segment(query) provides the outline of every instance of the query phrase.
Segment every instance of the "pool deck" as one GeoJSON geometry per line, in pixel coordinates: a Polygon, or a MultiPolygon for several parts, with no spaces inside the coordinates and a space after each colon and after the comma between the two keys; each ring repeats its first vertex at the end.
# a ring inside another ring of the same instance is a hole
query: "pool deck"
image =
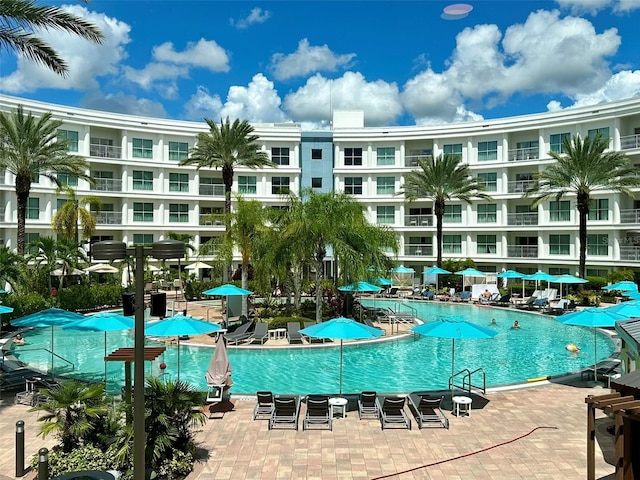
{"type": "MultiPolygon", "coordinates": [[[[564,384],[543,382],[529,388],[497,391],[486,394],[487,404],[472,410],[471,416],[458,418],[445,411],[450,420],[450,429],[436,428],[417,429],[414,421],[412,430],[398,429],[381,430],[379,421],[373,419],[359,420],[357,411],[349,410],[346,418],[334,419],[333,431],[323,430],[299,431],[280,429],[268,431],[266,420],[251,420],[255,399],[244,397],[232,398],[234,409],[207,421],[196,433],[206,459],[197,465],[187,480],[256,479],[399,479],[556,479],[586,479],[586,396],[608,393],[607,389],[576,381],[564,384]]],[[[36,416],[27,406],[12,404],[10,396],[5,396],[0,412],[0,479],[15,478],[15,421],[25,420],[26,455],[28,459],[41,448],[54,446],[56,438],[50,437],[44,440],[36,435],[39,427],[36,416]]],[[[613,479],[614,467],[605,460],[612,462],[613,437],[606,432],[606,427],[613,422],[598,411],[596,457],[596,479],[613,479]]],[[[34,472],[29,472],[25,478],[34,479],[34,472]]],[[[305,414],[302,406],[300,420],[305,414]]]]}

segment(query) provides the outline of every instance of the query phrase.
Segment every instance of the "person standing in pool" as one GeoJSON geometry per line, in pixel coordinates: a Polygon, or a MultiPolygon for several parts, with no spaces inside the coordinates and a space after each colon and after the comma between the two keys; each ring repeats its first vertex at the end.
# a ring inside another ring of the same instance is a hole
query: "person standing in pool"
{"type": "Polygon", "coordinates": [[[519,324],[518,320],[515,320],[513,326],[512,325],[511,329],[519,329],[521,328],[519,324]]]}

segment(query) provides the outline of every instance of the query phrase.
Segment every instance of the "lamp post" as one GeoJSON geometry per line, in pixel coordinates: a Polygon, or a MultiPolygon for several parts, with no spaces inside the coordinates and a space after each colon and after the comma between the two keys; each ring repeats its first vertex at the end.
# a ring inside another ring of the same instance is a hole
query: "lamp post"
{"type": "Polygon", "coordinates": [[[175,240],[164,240],[153,243],[150,249],[146,250],[144,246],[138,245],[128,251],[125,243],[111,240],[94,243],[91,248],[92,257],[97,260],[112,260],[125,258],[128,254],[133,253],[136,261],[135,279],[136,285],[134,344],[134,382],[135,390],[133,406],[133,468],[134,480],[145,480],[145,446],[146,442],[145,427],[145,393],[144,346],[145,342],[144,325],[144,260],[146,255],[159,259],[183,258],[185,250],[185,243],[175,240]]]}

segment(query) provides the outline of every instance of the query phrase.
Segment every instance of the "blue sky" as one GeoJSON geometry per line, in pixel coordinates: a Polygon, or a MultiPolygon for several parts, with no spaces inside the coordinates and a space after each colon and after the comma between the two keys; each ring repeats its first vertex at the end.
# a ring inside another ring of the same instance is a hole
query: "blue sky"
{"type": "Polygon", "coordinates": [[[444,8],[459,2],[421,1],[284,1],[94,0],[88,4],[77,2],[51,2],[99,24],[107,38],[101,46],[59,33],[45,31],[40,35],[52,44],[70,64],[71,74],[64,79],[7,51],[0,52],[0,93],[74,106],[148,116],[190,120],[227,117],[247,119],[252,122],[298,122],[309,128],[327,127],[332,109],[363,109],[367,126],[441,124],[503,117],[601,103],[640,95],[640,0],[468,1],[465,15],[444,16],[444,8]]]}

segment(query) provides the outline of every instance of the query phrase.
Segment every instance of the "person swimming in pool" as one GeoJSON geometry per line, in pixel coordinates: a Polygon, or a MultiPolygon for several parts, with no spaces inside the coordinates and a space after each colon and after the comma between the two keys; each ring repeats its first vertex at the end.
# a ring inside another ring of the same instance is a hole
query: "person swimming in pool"
{"type": "Polygon", "coordinates": [[[519,329],[521,328],[519,324],[518,320],[515,320],[513,326],[512,325],[511,329],[519,329]]]}
{"type": "Polygon", "coordinates": [[[497,325],[497,322],[495,318],[492,318],[491,323],[491,325],[497,325]]]}

